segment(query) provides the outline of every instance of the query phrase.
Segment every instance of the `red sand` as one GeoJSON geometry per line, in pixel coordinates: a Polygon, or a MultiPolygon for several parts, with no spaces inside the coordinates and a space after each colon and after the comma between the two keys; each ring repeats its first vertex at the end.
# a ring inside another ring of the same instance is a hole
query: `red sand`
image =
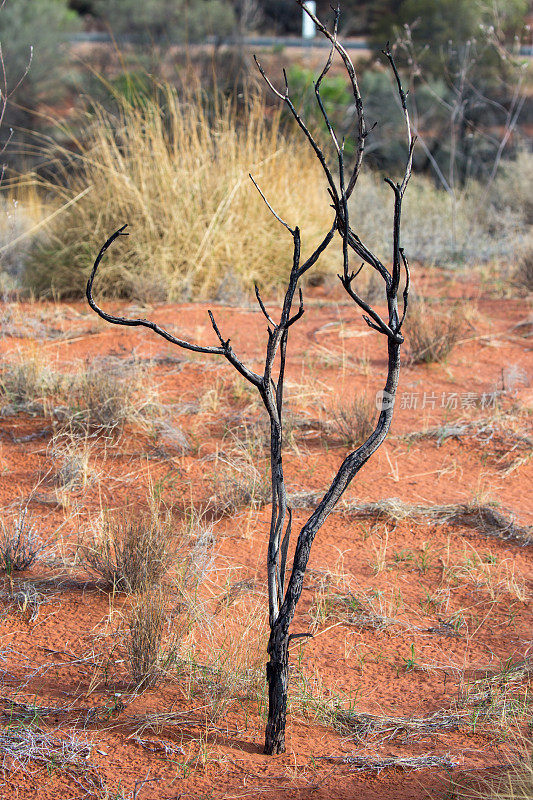
{"type": "MultiPolygon", "coordinates": [[[[270,758],[261,753],[264,722],[254,701],[233,702],[217,722],[205,724],[205,694],[187,700],[179,676],[132,699],[124,665],[115,656],[107,686],[95,666],[112,647],[112,639],[103,638],[104,620],[132,603],[91,587],[58,589],[33,623],[10,602],[0,622],[3,697],[44,706],[107,707],[85,730],[68,717],[44,717],[41,728],[84,736],[94,745],[89,759],[109,788],[129,796],[138,780],[138,798],[325,798],[369,800],[452,797],[447,770],[354,772],[352,765],[334,759],[353,755],[446,756],[457,765],[451,777],[492,769],[512,756],[513,746],[502,730],[466,725],[455,731],[363,741],[348,738],[313,719],[312,709],[293,708],[288,717],[287,754],[270,758]],[[168,742],[183,749],[168,756],[160,748],[153,752],[134,738],[139,715],[180,710],[193,727],[166,723],[139,736],[152,742],[168,742]],[[118,691],[126,708],[116,706],[118,691]]],[[[311,695],[336,693],[350,699],[356,712],[397,716],[424,716],[452,706],[465,680],[499,672],[506,661],[517,662],[531,654],[531,549],[474,531],[412,519],[397,523],[357,519],[338,512],[328,519],[315,542],[293,631],[315,630],[315,638],[292,646],[294,683],[306,676],[311,695]],[[396,623],[383,630],[365,629],[330,618],[312,629],[311,609],[326,571],[340,574],[359,593],[379,592],[396,623]],[[494,581],[492,593],[464,571],[443,580],[443,563],[463,568],[476,551],[494,581]],[[460,611],[465,622],[456,635],[428,631],[460,611]],[[375,572],[381,549],[386,568],[375,572]]],[[[470,419],[526,429],[533,402],[531,341],[513,327],[525,317],[523,300],[497,298],[467,283],[444,284],[439,272],[417,275],[418,293],[468,299],[471,324],[445,364],[404,366],[391,436],[349,488],[346,499],[371,502],[391,498],[422,505],[495,501],[515,514],[522,525],[533,525],[533,464],[507,435],[407,440],[405,434],[470,419]],[[490,405],[493,392],[502,390],[499,413],[490,405]]],[[[55,324],[76,338],[35,341],[4,336],[0,346],[5,354],[30,346],[57,368],[98,355],[160,359],[149,370],[166,403],[197,403],[214,386],[217,393],[196,414],[178,413],[174,421],[192,435],[198,449],[190,455],[161,454],[149,433],[128,425],[119,443],[94,445],[90,465],[100,478],[59,506],[54,485],[42,481],[29,506],[45,535],[59,531],[64,545],[72,544],[103,505],[145,504],[147,484],[159,482],[165,502],[183,508],[192,498],[198,505],[212,493],[210,453],[229,447],[223,425],[240,412],[260,417],[261,409],[247,408],[254,395],[240,391],[240,379],[223,359],[189,357],[146,330],[119,329],[98,322],[79,304],[71,306],[24,305],[22,315],[55,315],[55,324]],[[167,356],[185,359],[179,364],[160,360],[167,356]]],[[[308,290],[312,300],[302,320],[290,331],[288,395],[303,384],[305,395],[288,403],[295,412],[304,405],[313,418],[319,399],[330,409],[336,397],[366,390],[372,398],[384,382],[384,343],[334,291],[308,290]]],[[[264,566],[270,507],[219,519],[215,526],[217,568],[200,592],[220,604],[218,628],[237,638],[246,628],[252,608],[266,606],[264,566]],[[227,587],[245,579],[251,583],[228,607],[227,587]]],[[[0,446],[0,501],[4,509],[29,496],[50,467],[49,434],[25,442],[15,441],[49,426],[43,417],[20,414],[2,419],[0,446]]],[[[286,448],[285,469],[289,492],[325,490],[346,450],[338,440],[296,433],[297,448],[286,448]]],[[[4,772],[0,798],[82,798],[88,778],[50,766],[4,772]]],[[[244,361],[259,370],[266,336],[264,322],[258,311],[218,307],[215,312],[221,331],[244,361]]],[[[148,316],[193,341],[210,343],[213,339],[204,305],[155,307],[148,316]]],[[[40,563],[22,579],[53,574],[53,568],[40,563]]],[[[296,510],[294,531],[309,512],[296,510]]]]}

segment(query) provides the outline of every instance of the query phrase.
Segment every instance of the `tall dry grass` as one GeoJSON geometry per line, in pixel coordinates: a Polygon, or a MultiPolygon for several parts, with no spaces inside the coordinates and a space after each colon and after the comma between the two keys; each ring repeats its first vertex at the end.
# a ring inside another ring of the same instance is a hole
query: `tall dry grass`
{"type": "MultiPolygon", "coordinates": [[[[281,217],[302,229],[305,250],[318,242],[333,220],[325,180],[317,161],[299,130],[282,129],[280,113],[267,107],[259,95],[248,98],[245,111],[237,111],[231,101],[210,99],[198,89],[156,86],[151,97],[115,95],[115,112],[98,106],[85,115],[79,134],[64,131],[69,148],[53,145],[51,179],[27,175],[5,189],[10,212],[0,229],[0,292],[8,294],[22,285],[40,296],[74,297],[81,295],[92,263],[106,237],[126,222],[131,236],[119,240],[101,268],[97,291],[147,301],[209,299],[236,302],[257,282],[267,292],[282,283],[290,267],[291,242],[285,231],[270,214],[248,177],[252,173],[281,217]],[[18,201],[18,212],[13,216],[13,200],[18,201]]],[[[473,181],[453,200],[427,177],[417,175],[406,195],[402,242],[412,262],[451,267],[489,263],[507,267],[524,251],[531,215],[528,190],[533,167],[533,156],[525,152],[503,165],[487,201],[485,187],[473,181]]],[[[381,175],[365,170],[352,199],[352,219],[359,236],[386,263],[390,261],[393,198],[381,175]]],[[[317,269],[335,276],[342,261],[338,236],[322,257],[317,269]]],[[[371,270],[361,276],[363,295],[373,289],[371,270]]]]}
{"type": "MultiPolygon", "coordinates": [[[[73,296],[82,294],[88,271],[104,240],[121,225],[128,222],[130,237],[121,240],[101,268],[97,292],[156,300],[183,300],[206,297],[226,300],[236,291],[252,288],[254,283],[271,290],[290,270],[291,240],[269,212],[247,175],[252,173],[277,211],[291,224],[301,226],[306,250],[318,242],[333,221],[325,181],[315,157],[302,139],[295,142],[280,130],[280,114],[269,111],[259,96],[250,97],[246,114],[238,116],[232,103],[221,99],[214,111],[200,91],[179,91],[166,85],[160,88],[158,99],[132,103],[118,96],[115,114],[98,107],[87,121],[74,153],[59,151],[60,168],[53,182],[34,178],[41,191],[47,193],[57,208],[77,198],[51,221],[31,254],[26,271],[26,283],[39,295],[73,296]]],[[[324,259],[336,260],[332,249],[324,259]]]]}

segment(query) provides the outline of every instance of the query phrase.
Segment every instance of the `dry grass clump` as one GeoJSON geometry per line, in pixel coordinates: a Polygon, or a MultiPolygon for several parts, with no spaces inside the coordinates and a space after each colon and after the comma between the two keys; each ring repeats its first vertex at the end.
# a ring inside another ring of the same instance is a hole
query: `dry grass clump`
{"type": "Polygon", "coordinates": [[[481,730],[498,735],[504,734],[507,740],[518,745],[522,740],[523,726],[531,720],[531,679],[533,672],[533,664],[530,658],[520,659],[514,662],[510,657],[495,670],[488,667],[486,676],[476,680],[462,680],[456,703],[456,711],[464,716],[464,725],[475,731],[481,730]]]}
{"type": "Polygon", "coordinates": [[[115,590],[130,592],[143,592],[158,584],[169,569],[176,557],[177,551],[175,530],[169,514],[163,514],[157,503],[153,503],[149,511],[144,513],[129,509],[111,515],[103,514],[93,539],[80,545],[78,552],[82,566],[89,572],[101,579],[115,590]]]}
{"type": "MultiPolygon", "coordinates": [[[[206,720],[212,723],[224,717],[230,709],[241,704],[245,700],[259,700],[264,690],[264,675],[266,640],[266,617],[257,598],[248,596],[244,593],[229,605],[217,603],[216,606],[189,589],[181,579],[174,586],[170,585],[165,595],[160,589],[144,594],[132,609],[126,630],[122,627],[117,633],[124,647],[128,671],[135,683],[137,690],[153,686],[164,679],[175,682],[183,698],[194,703],[206,720]]],[[[151,724],[156,724],[159,715],[150,713],[151,724]]]]}
{"type": "Polygon", "coordinates": [[[388,741],[409,734],[426,735],[449,730],[458,730],[464,723],[464,715],[448,709],[435,712],[425,717],[405,717],[381,716],[358,712],[352,709],[336,708],[332,703],[332,726],[343,735],[367,742],[372,738],[383,738],[388,741]]]}
{"type": "Polygon", "coordinates": [[[528,292],[533,292],[533,242],[531,242],[529,246],[524,251],[519,258],[518,265],[515,274],[515,282],[520,287],[524,289],[528,292]]]}
{"type": "Polygon", "coordinates": [[[60,377],[49,365],[45,365],[35,353],[27,353],[14,360],[4,363],[0,372],[0,398],[4,407],[7,405],[30,410],[33,404],[38,403],[44,404],[45,398],[55,393],[58,389],[60,377]]]}
{"type": "Polygon", "coordinates": [[[212,722],[225,717],[228,711],[237,704],[238,708],[244,700],[258,700],[263,701],[266,645],[268,636],[266,616],[260,600],[244,593],[229,604],[217,604],[216,613],[212,614],[208,609],[197,606],[195,610],[197,617],[181,647],[176,663],[177,674],[181,690],[187,699],[202,697],[205,712],[212,722]]]}
{"type": "Polygon", "coordinates": [[[40,414],[57,421],[73,433],[86,435],[93,431],[108,432],[121,430],[126,423],[140,422],[152,413],[155,403],[155,392],[152,388],[147,392],[143,369],[137,364],[113,368],[103,361],[84,364],[70,371],[59,371],[44,363],[42,357],[35,353],[22,353],[19,357],[5,364],[0,371],[0,398],[3,414],[12,414],[21,411],[40,414]]]}
{"type": "Polygon", "coordinates": [[[366,440],[373,430],[376,413],[376,408],[374,404],[365,394],[354,396],[353,401],[344,403],[339,402],[333,410],[332,419],[332,429],[339,437],[344,445],[350,447],[356,447],[366,440]]]}
{"type": "MultiPolygon", "coordinates": [[[[37,725],[10,725],[0,730],[0,769],[4,772],[22,770],[29,773],[32,769],[53,771],[59,769],[66,769],[82,775],[96,777],[95,769],[89,760],[92,750],[92,746],[85,737],[72,733],[66,735],[61,731],[39,730],[37,725]]],[[[33,721],[37,720],[39,714],[35,714],[33,721]]]]}
{"type": "Polygon", "coordinates": [[[460,338],[464,323],[463,318],[458,308],[454,308],[451,312],[436,312],[434,308],[430,308],[423,302],[417,302],[411,307],[406,322],[404,331],[409,350],[408,361],[413,364],[441,362],[446,360],[460,338]]]}
{"type": "Polygon", "coordinates": [[[77,372],[64,375],[61,384],[61,395],[68,403],[67,409],[56,409],[56,416],[67,421],[71,429],[86,432],[90,430],[110,430],[122,428],[125,423],[139,418],[143,404],[135,397],[142,385],[140,370],[134,370],[126,377],[106,368],[102,365],[89,364],[77,372]]]}
{"type": "Polygon", "coordinates": [[[528,752],[519,764],[515,764],[506,771],[504,775],[491,780],[484,781],[481,786],[466,789],[458,795],[463,800],[531,800],[533,796],[533,746],[530,742],[528,752]]]}
{"type": "Polygon", "coordinates": [[[126,655],[130,673],[135,683],[137,690],[144,690],[157,684],[163,677],[169,662],[173,660],[178,633],[175,628],[169,641],[165,635],[171,621],[168,614],[164,597],[159,590],[140,598],[131,611],[126,642],[126,655]]]}
{"type": "Polygon", "coordinates": [[[519,526],[514,515],[508,511],[501,512],[493,505],[483,504],[476,500],[470,503],[427,506],[409,504],[397,498],[388,498],[375,503],[360,503],[356,501],[344,504],[344,511],[359,519],[383,519],[396,523],[409,519],[447,525],[460,528],[464,527],[472,529],[484,535],[518,542],[525,545],[533,543],[533,527],[519,526]]]}
{"type": "Polygon", "coordinates": [[[455,563],[446,561],[442,579],[454,585],[470,584],[477,588],[487,592],[492,601],[498,600],[509,596],[523,603],[527,602],[529,595],[524,577],[517,571],[515,563],[510,559],[500,560],[490,552],[480,554],[469,542],[464,548],[463,558],[455,563]]]}
{"type": "Polygon", "coordinates": [[[36,527],[28,513],[27,508],[22,508],[18,515],[8,520],[0,518],[0,566],[9,576],[15,571],[21,571],[30,569],[36,561],[38,556],[47,549],[47,545],[36,531],[36,527]]]}
{"type": "MultiPolygon", "coordinates": [[[[513,731],[519,731],[531,715],[530,688],[532,665],[528,659],[514,663],[509,660],[503,664],[501,669],[495,672],[489,667],[487,677],[462,685],[457,699],[450,706],[433,712],[426,716],[396,716],[370,714],[357,709],[358,701],[345,694],[336,692],[332,693],[325,689],[319,675],[309,680],[301,672],[297,674],[297,701],[305,712],[313,716],[323,724],[332,727],[344,736],[366,744],[370,742],[388,743],[393,740],[437,735],[449,731],[472,731],[505,735],[507,740],[513,731]]],[[[409,663],[412,659],[403,659],[409,663]]],[[[472,795],[472,800],[479,795],[472,795]]]]}
{"type": "MultiPolygon", "coordinates": [[[[283,217],[305,231],[305,248],[311,248],[328,230],[332,217],[324,215],[325,189],[319,166],[310,148],[292,149],[280,128],[280,115],[268,112],[260,96],[249,98],[245,115],[241,118],[230,101],[221,98],[213,111],[203,93],[190,88],[158,87],[159,101],[147,99],[141,104],[131,104],[123,97],[116,97],[117,113],[98,108],[78,138],[78,151],[60,151],[63,164],[56,184],[39,181],[42,190],[56,197],[58,206],[78,198],[43,230],[44,238],[37,244],[26,271],[26,284],[39,295],[74,296],[82,294],[90,267],[103,242],[125,220],[130,226],[130,236],[122,240],[101,268],[97,289],[111,296],[176,300],[227,295],[229,286],[252,289],[255,283],[267,289],[274,287],[289,270],[285,237],[247,176],[250,171],[283,217]],[[257,243],[261,241],[261,257],[257,259],[257,243]]],[[[325,254],[322,268],[335,263],[335,246],[325,254]]]]}
{"type": "Polygon", "coordinates": [[[210,498],[210,504],[221,514],[232,514],[245,507],[258,508],[271,499],[271,485],[267,470],[258,468],[254,462],[254,453],[247,449],[245,442],[236,442],[231,451],[217,454],[215,465],[211,475],[212,494],[210,498]]]}
{"type": "Polygon", "coordinates": [[[82,437],[74,435],[70,432],[61,432],[51,439],[48,450],[49,456],[53,464],[53,469],[50,480],[61,490],[67,492],[85,488],[94,476],[94,471],[91,466],[91,454],[93,443],[88,436],[82,437]]]}
{"type": "Polygon", "coordinates": [[[329,761],[350,765],[351,772],[373,771],[379,773],[386,769],[403,770],[443,769],[449,771],[458,766],[457,762],[453,761],[451,754],[437,755],[428,753],[418,756],[410,756],[404,757],[392,755],[377,757],[362,755],[351,755],[330,757],[329,761]]]}

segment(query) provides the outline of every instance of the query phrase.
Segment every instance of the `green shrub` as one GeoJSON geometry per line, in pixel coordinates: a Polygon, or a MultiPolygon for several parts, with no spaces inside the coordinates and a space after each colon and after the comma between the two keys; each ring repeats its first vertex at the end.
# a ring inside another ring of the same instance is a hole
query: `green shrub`
{"type": "Polygon", "coordinates": [[[187,40],[198,41],[209,35],[224,37],[231,33],[235,26],[235,16],[232,5],[224,0],[196,0],[186,3],[181,0],[125,0],[97,0],[93,3],[94,11],[109,24],[114,33],[132,35],[141,41],[146,40],[161,43],[175,43],[187,40]]]}
{"type": "MultiPolygon", "coordinates": [[[[309,69],[298,64],[292,64],[286,71],[292,99],[294,104],[310,129],[323,134],[329,138],[324,118],[316,102],[314,86],[317,78],[315,70],[309,69]]],[[[348,132],[348,128],[351,122],[351,115],[346,116],[346,110],[350,105],[351,96],[347,82],[344,75],[326,75],[321,84],[321,97],[326,111],[335,130],[342,135],[348,132]]],[[[355,141],[350,137],[345,144],[345,151],[349,156],[354,148],[355,141]]]]}
{"type": "MultiPolygon", "coordinates": [[[[68,8],[67,0],[9,0],[2,8],[0,15],[0,37],[9,91],[14,88],[27,70],[32,50],[31,64],[27,74],[17,90],[12,102],[8,103],[3,125],[14,127],[18,126],[24,128],[40,126],[40,118],[35,113],[42,102],[49,104],[59,101],[68,87],[68,72],[67,68],[68,54],[66,43],[67,37],[81,26],[78,15],[68,8]]],[[[22,138],[18,130],[16,138],[22,138]]]]}
{"type": "Polygon", "coordinates": [[[469,0],[404,0],[379,0],[373,18],[371,37],[376,49],[380,50],[387,40],[394,41],[406,23],[411,27],[414,46],[420,52],[420,62],[426,76],[430,74],[440,76],[445,71],[453,73],[460,68],[465,48],[477,39],[481,46],[477,58],[476,72],[478,76],[493,76],[501,63],[497,47],[491,46],[491,35],[495,36],[499,41],[512,41],[514,36],[522,32],[528,8],[528,0],[481,0],[477,3],[469,0]],[[490,37],[486,30],[491,25],[490,37]]]}

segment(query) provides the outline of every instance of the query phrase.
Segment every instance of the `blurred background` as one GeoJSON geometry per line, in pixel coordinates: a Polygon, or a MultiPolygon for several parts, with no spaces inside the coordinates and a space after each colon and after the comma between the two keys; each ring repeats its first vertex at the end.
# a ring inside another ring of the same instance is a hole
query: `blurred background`
{"type": "MultiPolygon", "coordinates": [[[[253,170],[278,208],[314,240],[331,224],[322,178],[288,114],[262,80],[251,56],[256,53],[274,84],[281,87],[285,67],[293,102],[328,151],[327,131],[314,99],[314,83],[328,54],[321,36],[302,38],[302,9],[289,0],[7,0],[0,9],[0,37],[4,67],[3,162],[0,289],[5,294],[29,291],[45,297],[79,296],[92,257],[111,230],[127,220],[135,229],[117,262],[103,274],[105,290],[113,295],[160,300],[208,298],[231,300],[245,296],[255,280],[273,290],[286,272],[285,243],[246,179],[253,170]]],[[[418,140],[415,156],[416,180],[406,212],[405,245],[414,260],[455,268],[470,264],[512,267],[530,251],[533,99],[531,79],[531,3],[518,0],[342,0],[339,33],[357,67],[370,132],[366,144],[367,168],[358,199],[362,234],[389,249],[390,199],[381,178],[401,171],[406,149],[404,123],[382,47],[390,40],[409,97],[409,106],[418,140]]],[[[339,136],[345,137],[348,158],[353,152],[355,110],[346,73],[340,61],[334,63],[323,84],[323,100],[339,136]]],[[[333,23],[329,0],[317,0],[317,15],[327,24],[333,23]]],[[[336,272],[334,249],[324,262],[324,274],[336,272]]]]}

